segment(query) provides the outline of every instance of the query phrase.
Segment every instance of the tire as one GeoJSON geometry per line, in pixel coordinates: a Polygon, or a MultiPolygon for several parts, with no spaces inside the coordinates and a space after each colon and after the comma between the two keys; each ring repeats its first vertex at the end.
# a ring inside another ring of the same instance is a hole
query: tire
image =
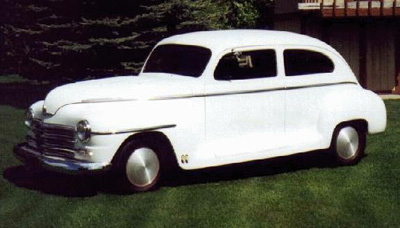
{"type": "Polygon", "coordinates": [[[338,127],[335,131],[334,136],[332,142],[333,151],[337,162],[341,165],[352,165],[358,163],[360,159],[364,156],[365,147],[366,143],[366,131],[359,127],[351,125],[344,125],[338,127]]]}
{"type": "Polygon", "coordinates": [[[157,144],[154,140],[143,138],[138,138],[129,142],[123,147],[121,161],[119,165],[118,175],[121,177],[122,186],[123,190],[130,192],[142,192],[152,190],[158,187],[161,178],[161,174],[164,169],[162,150],[161,145],[157,144]]]}

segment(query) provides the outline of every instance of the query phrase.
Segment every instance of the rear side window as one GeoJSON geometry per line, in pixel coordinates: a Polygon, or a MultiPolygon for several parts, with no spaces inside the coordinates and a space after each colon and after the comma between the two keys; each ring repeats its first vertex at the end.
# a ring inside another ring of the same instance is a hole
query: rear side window
{"type": "Polygon", "coordinates": [[[257,50],[255,51],[235,52],[229,53],[223,56],[220,60],[215,70],[214,74],[215,80],[240,80],[262,78],[269,77],[273,77],[277,75],[276,55],[274,50],[257,50]]]}
{"type": "Polygon", "coordinates": [[[298,76],[310,74],[329,73],[334,71],[334,65],[331,59],[322,53],[308,50],[303,50],[292,49],[288,50],[284,50],[284,54],[285,72],[287,76],[298,76]]]}

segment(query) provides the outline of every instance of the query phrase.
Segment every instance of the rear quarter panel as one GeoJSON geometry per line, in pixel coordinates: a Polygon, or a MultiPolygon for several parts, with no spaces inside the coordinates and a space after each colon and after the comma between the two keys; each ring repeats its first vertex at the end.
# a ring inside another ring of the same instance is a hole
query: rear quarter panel
{"type": "Polygon", "coordinates": [[[365,120],[368,125],[368,133],[373,134],[383,132],[386,127],[386,108],[384,103],[380,97],[371,91],[363,89],[359,85],[349,86],[343,87],[339,90],[333,90],[324,96],[321,111],[318,122],[319,131],[323,136],[323,146],[327,148],[330,144],[333,131],[337,125],[343,122],[358,120],[365,120]]]}

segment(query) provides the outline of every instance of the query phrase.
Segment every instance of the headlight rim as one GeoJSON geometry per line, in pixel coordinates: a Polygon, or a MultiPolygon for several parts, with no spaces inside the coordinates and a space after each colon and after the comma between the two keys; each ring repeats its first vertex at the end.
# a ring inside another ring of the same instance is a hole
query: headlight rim
{"type": "Polygon", "coordinates": [[[25,120],[24,122],[25,126],[29,127],[33,126],[32,125],[33,120],[34,122],[35,116],[34,112],[32,108],[30,108],[26,110],[25,115],[25,120]]]}
{"type": "Polygon", "coordinates": [[[88,121],[86,120],[82,120],[78,122],[76,126],[76,138],[80,141],[85,143],[89,141],[90,140],[91,132],[91,127],[88,121]]]}

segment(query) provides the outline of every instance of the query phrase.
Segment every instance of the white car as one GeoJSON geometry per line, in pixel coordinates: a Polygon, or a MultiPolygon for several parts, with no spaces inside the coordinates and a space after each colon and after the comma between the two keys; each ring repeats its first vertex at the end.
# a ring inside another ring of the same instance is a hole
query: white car
{"type": "Polygon", "coordinates": [[[177,165],[182,169],[189,170],[289,155],[323,149],[331,149],[341,164],[354,164],[362,157],[366,143],[366,134],[384,132],[386,125],[386,111],[384,103],[376,94],[361,87],[351,69],[341,55],[326,43],[307,36],[286,32],[255,30],[230,30],[220,31],[195,32],[166,38],[156,45],[138,76],[128,76],[86,81],[69,84],[53,89],[44,100],[34,103],[27,112],[26,124],[29,128],[26,141],[15,146],[14,154],[25,163],[38,163],[45,168],[61,172],[80,174],[113,170],[120,175],[122,184],[130,190],[143,191],[153,188],[170,168],[177,165]]]}

